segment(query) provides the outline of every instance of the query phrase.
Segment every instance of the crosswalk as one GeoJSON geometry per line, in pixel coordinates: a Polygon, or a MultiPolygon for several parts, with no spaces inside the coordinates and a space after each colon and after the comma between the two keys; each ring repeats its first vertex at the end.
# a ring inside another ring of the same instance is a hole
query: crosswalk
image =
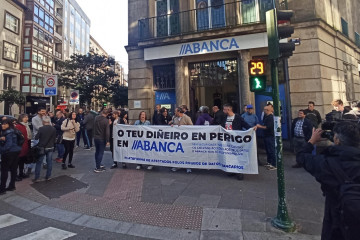
{"type": "MultiPolygon", "coordinates": [[[[74,236],[77,234],[71,232],[52,227],[48,227],[16,238],[11,239],[13,240],[63,240],[74,236]]],[[[10,214],[3,214],[5,215],[0,215],[0,231],[14,225],[23,223],[27,221],[26,219],[10,214]]]]}

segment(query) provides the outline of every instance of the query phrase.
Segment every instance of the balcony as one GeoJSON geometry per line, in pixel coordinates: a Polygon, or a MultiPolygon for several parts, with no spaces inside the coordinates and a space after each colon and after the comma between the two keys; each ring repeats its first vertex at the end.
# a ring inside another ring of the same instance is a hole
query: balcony
{"type": "Polygon", "coordinates": [[[56,51],[55,50],[54,55],[55,57],[61,60],[62,58],[62,54],[56,51]]]}
{"type": "Polygon", "coordinates": [[[207,1],[200,1],[196,9],[181,12],[169,11],[172,13],[149,18],[141,19],[138,21],[139,33],[139,39],[142,41],[159,38],[176,36],[218,29],[232,28],[233,27],[259,23],[265,23],[265,14],[267,10],[271,9],[273,0],[243,0],[224,4],[224,0],[210,1],[214,5],[208,6],[207,1]]]}

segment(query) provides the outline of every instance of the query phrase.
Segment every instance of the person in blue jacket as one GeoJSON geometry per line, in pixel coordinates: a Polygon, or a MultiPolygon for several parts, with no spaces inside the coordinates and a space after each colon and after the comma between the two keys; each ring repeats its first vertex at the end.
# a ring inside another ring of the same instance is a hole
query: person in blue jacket
{"type": "Polygon", "coordinates": [[[6,119],[2,121],[1,129],[2,127],[2,134],[0,138],[0,143],[1,165],[1,174],[0,191],[0,195],[4,194],[8,191],[15,191],[15,183],[17,174],[18,158],[22,147],[18,145],[17,138],[14,128],[13,120],[9,119],[6,119]],[[8,174],[9,170],[11,174],[10,183],[6,189],[6,183],[8,178],[8,174]]]}
{"type": "Polygon", "coordinates": [[[250,104],[246,106],[246,112],[241,115],[241,116],[245,121],[249,125],[252,127],[255,127],[259,122],[258,118],[256,114],[254,114],[253,110],[253,106],[250,104]]]}

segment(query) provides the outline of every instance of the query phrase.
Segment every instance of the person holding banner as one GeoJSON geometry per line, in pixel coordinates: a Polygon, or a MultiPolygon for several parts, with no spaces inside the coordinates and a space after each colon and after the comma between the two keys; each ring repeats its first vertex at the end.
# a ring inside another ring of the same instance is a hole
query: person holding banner
{"type": "MultiPolygon", "coordinates": [[[[181,107],[177,107],[175,110],[175,115],[171,123],[171,126],[176,125],[180,126],[183,125],[193,125],[193,123],[191,119],[188,115],[185,114],[185,110],[181,107]]],[[[172,170],[170,171],[176,172],[179,168],[174,167],[170,169],[172,170]]],[[[191,173],[193,171],[189,168],[185,170],[187,173],[191,173]]]]}
{"type": "MultiPolygon", "coordinates": [[[[233,106],[230,104],[224,104],[223,109],[223,111],[226,116],[223,121],[221,126],[227,130],[240,130],[240,131],[248,129],[252,127],[247,123],[245,121],[240,115],[233,112],[233,106]]],[[[244,179],[244,175],[240,173],[237,175],[238,180],[242,180],[244,179]]],[[[234,174],[230,174],[230,176],[236,175],[234,174]]]]}
{"type": "MultiPolygon", "coordinates": [[[[135,121],[134,125],[150,125],[150,123],[147,119],[146,121],[146,113],[145,111],[141,111],[139,115],[139,119],[135,121]]],[[[142,167],[141,163],[140,165],[139,163],[136,168],[138,170],[140,170],[142,167]]],[[[153,168],[152,164],[151,166],[150,164],[147,168],[148,170],[152,170],[153,168]]]]}
{"type": "MultiPolygon", "coordinates": [[[[120,117],[121,115],[119,111],[113,111],[112,114],[112,121],[110,125],[110,136],[111,134],[110,143],[110,149],[112,153],[112,157],[114,160],[114,154],[113,139],[114,141],[113,134],[113,129],[115,125],[120,124],[120,122],[124,122],[124,120],[121,121],[120,117]]],[[[113,165],[109,168],[111,169],[118,168],[117,161],[113,161],[113,165]]],[[[126,168],[126,164],[124,162],[122,165],[123,168],[126,168]]]]}
{"type": "Polygon", "coordinates": [[[102,110],[101,114],[95,118],[95,130],[94,139],[96,151],[95,152],[95,159],[96,167],[93,172],[97,173],[104,172],[106,168],[102,165],[102,161],[106,145],[109,145],[110,133],[110,128],[109,119],[107,119],[108,113],[109,113],[108,109],[103,109],[105,110],[102,110]]]}
{"type": "Polygon", "coordinates": [[[160,109],[160,113],[159,116],[158,114],[157,125],[169,125],[172,119],[168,112],[168,110],[164,107],[160,109]]]}

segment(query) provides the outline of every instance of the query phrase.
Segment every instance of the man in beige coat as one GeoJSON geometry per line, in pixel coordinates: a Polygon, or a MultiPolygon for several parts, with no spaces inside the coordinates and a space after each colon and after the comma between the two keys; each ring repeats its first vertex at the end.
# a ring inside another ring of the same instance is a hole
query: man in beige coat
{"type": "MultiPolygon", "coordinates": [[[[186,115],[184,111],[181,107],[177,107],[175,110],[175,116],[173,117],[172,126],[175,125],[181,126],[182,125],[193,125],[193,123],[191,119],[188,115],[186,115]]],[[[174,172],[178,170],[178,168],[175,168],[175,167],[170,170],[174,172]]],[[[187,171],[187,173],[191,173],[191,169],[189,168],[185,171],[187,171]]]]}

